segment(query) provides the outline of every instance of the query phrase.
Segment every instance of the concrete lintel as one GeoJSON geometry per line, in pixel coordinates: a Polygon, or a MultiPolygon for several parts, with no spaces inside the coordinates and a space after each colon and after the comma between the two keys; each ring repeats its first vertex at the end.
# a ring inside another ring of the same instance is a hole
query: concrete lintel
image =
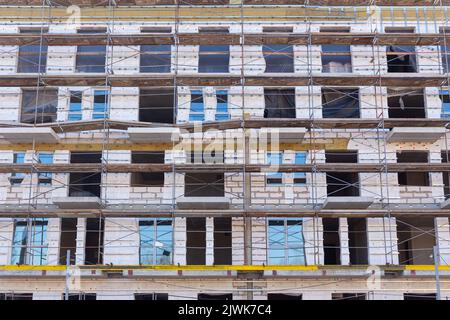
{"type": "Polygon", "coordinates": [[[371,197],[365,197],[351,196],[346,197],[328,197],[325,201],[323,205],[323,209],[367,209],[375,200],[371,197]]]}
{"type": "Polygon", "coordinates": [[[97,209],[101,208],[101,202],[100,198],[96,197],[56,197],[52,199],[54,204],[56,205],[61,209],[97,209]]]}
{"type": "Polygon", "coordinates": [[[229,209],[230,205],[230,199],[223,197],[181,197],[177,199],[177,205],[179,209],[229,209]]]}
{"type": "Polygon", "coordinates": [[[388,133],[387,138],[387,142],[434,142],[438,140],[444,136],[447,130],[443,127],[395,127],[388,133]]]}
{"type": "Polygon", "coordinates": [[[43,143],[54,143],[59,141],[59,137],[52,128],[48,127],[17,127],[13,128],[0,128],[0,138],[12,143],[32,143],[33,141],[43,143]]]}
{"type": "Polygon", "coordinates": [[[180,136],[180,131],[178,128],[162,127],[157,128],[131,127],[127,131],[131,141],[133,142],[150,143],[158,143],[167,142],[178,141],[180,136]]]}

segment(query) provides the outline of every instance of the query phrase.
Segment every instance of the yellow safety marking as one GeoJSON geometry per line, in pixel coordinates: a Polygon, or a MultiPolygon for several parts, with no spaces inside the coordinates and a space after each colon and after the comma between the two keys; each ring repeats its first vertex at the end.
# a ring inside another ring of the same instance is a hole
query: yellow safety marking
{"type": "MultiPolygon", "coordinates": [[[[405,270],[409,270],[424,271],[432,271],[436,268],[435,267],[434,265],[407,265],[406,267],[405,265],[405,270]]],[[[443,270],[442,271],[446,270],[450,270],[450,266],[448,265],[441,265],[440,267],[439,265],[439,270],[443,270]]]]}

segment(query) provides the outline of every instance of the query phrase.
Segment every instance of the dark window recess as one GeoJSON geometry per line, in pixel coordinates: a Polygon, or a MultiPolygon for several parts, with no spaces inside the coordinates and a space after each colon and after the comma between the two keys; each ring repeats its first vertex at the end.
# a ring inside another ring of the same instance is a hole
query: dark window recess
{"type": "Polygon", "coordinates": [[[214,34],[220,33],[224,34],[228,34],[229,32],[229,28],[227,27],[199,27],[199,33],[214,34]]]}
{"type": "Polygon", "coordinates": [[[434,293],[404,293],[404,300],[436,300],[436,294],[434,293]]]}
{"type": "Polygon", "coordinates": [[[186,261],[187,265],[206,265],[206,218],[191,218],[187,217],[186,220],[186,261]]]}
{"type": "Polygon", "coordinates": [[[169,73],[171,70],[171,45],[141,45],[140,50],[140,73],[169,73]]]}
{"type": "Polygon", "coordinates": [[[366,293],[332,293],[332,300],[366,300],[367,298],[367,297],[366,293]]]}
{"type": "MultiPolygon", "coordinates": [[[[106,46],[102,45],[88,45],[86,46],[82,45],[77,47],[76,66],[76,72],[97,73],[105,73],[106,51],[106,46]]],[[[78,34],[92,34],[105,33],[107,29],[87,29],[83,30],[78,30],[78,34]]]]}
{"type": "Polygon", "coordinates": [[[302,300],[302,295],[300,294],[291,294],[273,293],[268,293],[267,296],[267,300],[302,300]]]}
{"type": "Polygon", "coordinates": [[[401,219],[397,219],[397,233],[398,241],[399,259],[400,265],[434,265],[433,252],[433,248],[435,244],[434,218],[403,218],[401,219]]]}
{"type": "Polygon", "coordinates": [[[322,218],[323,228],[323,236],[324,258],[324,265],[340,265],[341,263],[340,252],[341,254],[340,248],[339,225],[339,218],[322,218]]]}
{"type": "Polygon", "coordinates": [[[168,293],[136,293],[134,294],[135,300],[168,300],[168,293]]]}
{"type": "Polygon", "coordinates": [[[352,62],[350,46],[348,45],[322,45],[322,51],[321,55],[322,65],[322,73],[352,73],[352,62]]]}
{"type": "Polygon", "coordinates": [[[264,89],[265,108],[264,113],[264,118],[295,118],[296,116],[295,93],[295,89],[264,89]]]}
{"type": "Polygon", "coordinates": [[[349,33],[351,30],[351,28],[346,26],[322,26],[324,27],[320,27],[320,32],[327,33],[349,33]]]}
{"type": "Polygon", "coordinates": [[[209,172],[211,173],[201,173],[185,172],[185,188],[184,195],[187,197],[224,197],[224,173],[209,172]]]}
{"type": "Polygon", "coordinates": [[[141,33],[166,33],[170,34],[172,32],[172,28],[170,27],[141,27],[141,33]]]}
{"type": "MultiPolygon", "coordinates": [[[[131,187],[160,187],[164,186],[164,172],[131,172],[131,187]]],[[[132,152],[131,163],[139,163],[143,164],[148,163],[164,163],[164,152],[147,152],[132,152]]]]}
{"type": "MultiPolygon", "coordinates": [[[[429,172],[398,172],[398,179],[399,185],[404,186],[430,186],[429,176],[429,172]]],[[[428,163],[428,152],[412,151],[402,151],[397,153],[397,163],[428,163]]]]}
{"type": "MultiPolygon", "coordinates": [[[[224,162],[224,155],[223,151],[218,151],[217,153],[214,149],[209,151],[205,149],[206,150],[200,151],[191,151],[190,156],[190,163],[194,164],[201,164],[199,163],[208,164],[223,164],[224,162]]],[[[195,148],[195,145],[192,145],[192,150],[195,148]]]]}
{"type": "Polygon", "coordinates": [[[323,118],[360,118],[359,89],[339,89],[322,89],[322,108],[323,118]]]}
{"type": "Polygon", "coordinates": [[[293,27],[285,26],[266,26],[268,27],[263,27],[263,33],[293,33],[293,27]]]}
{"type": "Polygon", "coordinates": [[[77,227],[77,218],[62,218],[61,221],[60,249],[59,262],[60,265],[66,265],[67,261],[67,251],[70,250],[70,264],[73,265],[75,264],[76,245],[77,227]]]}
{"type": "MultiPolygon", "coordinates": [[[[79,301],[86,300],[96,300],[96,294],[94,293],[71,293],[73,294],[69,294],[68,299],[69,300],[79,301]]],[[[63,293],[63,299],[65,297],[63,293]]]]}
{"type": "Polygon", "coordinates": [[[389,118],[425,118],[424,98],[424,94],[422,89],[405,88],[388,88],[387,92],[388,94],[388,112],[389,118]]]}
{"type": "Polygon", "coordinates": [[[417,60],[414,46],[400,46],[392,45],[387,47],[386,52],[387,56],[388,72],[393,73],[413,73],[417,72],[417,60]]]}
{"type": "Polygon", "coordinates": [[[229,63],[230,57],[229,46],[225,45],[199,45],[199,58],[198,73],[229,73],[229,63]]]}
{"type": "Polygon", "coordinates": [[[39,89],[35,90],[22,90],[21,118],[21,122],[26,123],[35,124],[56,122],[57,116],[58,94],[57,90],[47,89],[39,89]]]}
{"type": "Polygon", "coordinates": [[[232,265],[232,227],[231,218],[214,218],[214,265],[232,265]]]}
{"type": "Polygon", "coordinates": [[[103,260],[104,224],[104,219],[100,218],[86,218],[86,227],[85,250],[85,264],[88,265],[99,264],[103,264],[103,260]]]}
{"type": "MultiPolygon", "coordinates": [[[[101,197],[101,172],[71,172],[69,182],[69,196],[76,197],[101,197]]],[[[71,163],[75,164],[78,163],[101,163],[101,159],[102,157],[101,152],[72,152],[71,155],[71,163]]]]}
{"type": "Polygon", "coordinates": [[[173,89],[161,89],[153,90],[147,89],[149,90],[141,90],[139,98],[139,121],[148,122],[163,123],[174,124],[174,93],[173,89]]]}
{"type": "Polygon", "coordinates": [[[198,300],[233,300],[233,296],[230,292],[230,294],[223,293],[211,294],[203,293],[199,293],[198,296],[198,300]]]}
{"type": "MultiPolygon", "coordinates": [[[[355,172],[327,172],[327,196],[359,196],[359,174],[355,172]]],[[[357,151],[326,151],[325,155],[326,157],[326,163],[358,163],[357,151]]]]}
{"type": "Polygon", "coordinates": [[[0,300],[33,300],[33,294],[31,293],[0,293],[0,300]]]}
{"type": "MultiPolygon", "coordinates": [[[[445,197],[446,199],[450,198],[450,174],[448,171],[441,173],[443,174],[444,190],[445,197]]],[[[446,151],[442,151],[441,153],[442,163],[446,163],[450,162],[449,157],[450,153],[449,153],[446,151]]]]}
{"type": "Polygon", "coordinates": [[[365,218],[348,218],[348,232],[349,242],[350,264],[353,265],[368,265],[368,253],[367,230],[367,222],[365,218]]]}
{"type": "Polygon", "coordinates": [[[265,73],[294,73],[294,60],[293,45],[278,45],[272,44],[270,45],[263,45],[263,53],[266,64],[265,73]]]}

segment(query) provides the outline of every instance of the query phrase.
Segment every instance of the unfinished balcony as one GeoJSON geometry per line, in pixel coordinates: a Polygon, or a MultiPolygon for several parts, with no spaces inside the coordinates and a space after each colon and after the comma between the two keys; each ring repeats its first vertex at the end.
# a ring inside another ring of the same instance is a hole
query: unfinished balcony
{"type": "Polygon", "coordinates": [[[0,138],[10,143],[28,143],[32,142],[43,143],[57,143],[59,140],[59,138],[52,128],[44,127],[17,127],[13,128],[0,128],[0,138]]]}
{"type": "Polygon", "coordinates": [[[444,137],[446,132],[446,129],[442,127],[395,127],[388,133],[386,138],[387,142],[393,143],[398,142],[416,142],[433,143],[444,137]]]}

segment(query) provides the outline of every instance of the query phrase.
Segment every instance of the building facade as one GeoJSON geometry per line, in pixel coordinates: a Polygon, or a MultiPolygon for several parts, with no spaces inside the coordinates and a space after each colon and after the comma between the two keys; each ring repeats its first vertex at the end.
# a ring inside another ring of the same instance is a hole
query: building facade
{"type": "Polygon", "coordinates": [[[27,5],[4,0],[0,14],[0,299],[64,299],[67,292],[69,299],[381,299],[388,300],[449,298],[450,288],[445,280],[437,293],[435,263],[441,280],[450,276],[450,187],[448,153],[450,29],[447,2],[411,1],[360,1],[355,5],[346,1],[270,1],[156,1],[60,2],[27,1],[27,5]]]}

